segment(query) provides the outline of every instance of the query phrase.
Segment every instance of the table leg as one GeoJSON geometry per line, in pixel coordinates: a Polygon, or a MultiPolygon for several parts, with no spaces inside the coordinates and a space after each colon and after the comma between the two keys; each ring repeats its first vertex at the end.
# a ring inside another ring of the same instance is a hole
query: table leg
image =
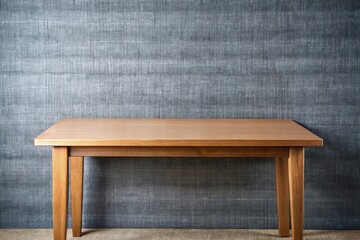
{"type": "Polygon", "coordinates": [[[288,158],[275,158],[276,184],[277,205],[278,213],[278,232],[280,237],[290,237],[290,210],[289,203],[290,205],[289,194],[289,188],[288,165],[288,158]]]}
{"type": "Polygon", "coordinates": [[[83,182],[83,169],[84,165],[83,164],[84,162],[83,157],[70,157],[70,178],[72,209],[72,229],[73,237],[81,237],[82,221],[82,216],[83,182]]]}
{"type": "Polygon", "coordinates": [[[54,240],[66,240],[67,220],[67,214],[68,192],[68,151],[67,147],[53,147],[52,152],[52,177],[53,199],[53,234],[54,240]]]}
{"type": "Polygon", "coordinates": [[[292,238],[294,240],[303,240],[304,211],[304,147],[290,147],[289,168],[290,201],[291,211],[292,238]]]}

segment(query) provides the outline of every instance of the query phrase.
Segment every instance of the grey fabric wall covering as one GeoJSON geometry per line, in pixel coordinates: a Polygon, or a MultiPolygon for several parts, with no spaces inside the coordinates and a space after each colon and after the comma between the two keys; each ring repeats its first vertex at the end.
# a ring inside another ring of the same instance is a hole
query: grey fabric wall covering
{"type": "MultiPolygon", "coordinates": [[[[0,0],[0,228],[44,228],[52,226],[51,201],[51,148],[33,146],[33,138],[63,117],[181,118],[292,118],[323,138],[325,147],[306,149],[305,212],[305,227],[325,229],[360,229],[360,150],[359,146],[360,46],[360,5],[358,0],[286,1],[229,1],[195,1],[118,1],[114,0],[80,1],[54,0],[50,1],[0,0]]],[[[85,163],[84,206],[84,227],[202,227],[239,228],[277,228],[273,161],[268,159],[134,158],[87,158],[85,163]]]]}

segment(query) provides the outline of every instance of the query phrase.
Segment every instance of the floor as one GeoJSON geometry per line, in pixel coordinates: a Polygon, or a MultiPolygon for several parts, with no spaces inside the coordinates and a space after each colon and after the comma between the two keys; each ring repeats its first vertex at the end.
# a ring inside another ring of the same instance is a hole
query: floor
{"type": "MultiPolygon", "coordinates": [[[[280,239],[284,240],[292,238],[279,238],[277,235],[277,230],[261,230],[239,229],[84,229],[82,238],[73,238],[69,228],[67,238],[69,240],[73,239],[86,240],[147,240],[219,240],[273,240],[280,239]]],[[[52,240],[52,229],[0,229],[0,240],[52,240]]],[[[360,240],[360,230],[350,231],[311,230],[305,230],[304,240],[360,240]]]]}

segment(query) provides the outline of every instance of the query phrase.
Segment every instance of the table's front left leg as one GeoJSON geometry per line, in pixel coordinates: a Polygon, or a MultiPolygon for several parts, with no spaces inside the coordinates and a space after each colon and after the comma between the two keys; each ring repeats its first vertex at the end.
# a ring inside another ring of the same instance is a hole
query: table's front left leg
{"type": "Polygon", "coordinates": [[[53,147],[52,152],[52,178],[53,200],[53,234],[54,240],[65,240],[67,231],[67,222],[68,184],[68,151],[67,147],[53,147]]]}
{"type": "Polygon", "coordinates": [[[72,216],[72,227],[73,237],[81,237],[82,221],[82,214],[83,192],[83,181],[84,157],[70,157],[70,177],[71,194],[72,216]]]}
{"type": "Polygon", "coordinates": [[[304,147],[290,147],[289,166],[289,179],[290,195],[291,217],[292,240],[303,240],[304,211],[304,147]]]}

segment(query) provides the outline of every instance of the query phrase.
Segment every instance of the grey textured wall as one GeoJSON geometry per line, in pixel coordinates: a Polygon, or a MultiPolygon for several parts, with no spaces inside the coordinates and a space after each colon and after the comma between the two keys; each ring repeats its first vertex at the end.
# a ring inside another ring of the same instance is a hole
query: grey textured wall
{"type": "MultiPolygon", "coordinates": [[[[360,229],[360,133],[359,129],[360,69],[360,5],[358,0],[286,1],[188,0],[118,1],[114,0],[88,1],[54,0],[50,1],[0,0],[0,227],[51,227],[51,161],[50,148],[33,146],[33,138],[62,117],[225,118],[292,118],[325,139],[325,148],[308,148],[306,153],[305,208],[305,227],[310,228],[360,229]]],[[[84,227],[215,227],[238,228],[276,228],[276,206],[273,162],[266,159],[123,158],[119,159],[99,159],[86,159],[84,194],[84,227]]]]}

